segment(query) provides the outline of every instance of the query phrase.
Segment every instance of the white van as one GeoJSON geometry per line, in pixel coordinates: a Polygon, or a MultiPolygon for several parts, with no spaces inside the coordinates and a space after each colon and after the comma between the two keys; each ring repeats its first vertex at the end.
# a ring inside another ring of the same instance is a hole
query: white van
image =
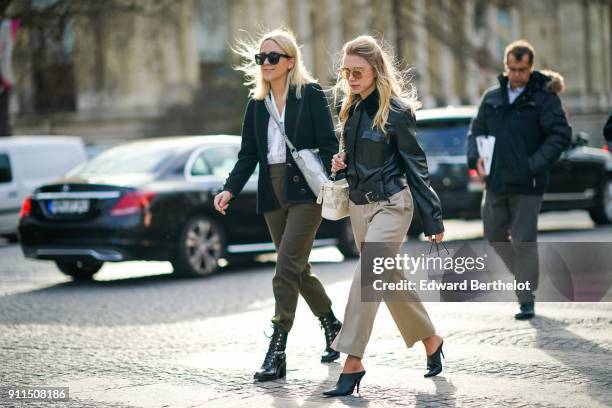
{"type": "Polygon", "coordinates": [[[82,139],[78,137],[60,136],[11,136],[7,137],[0,137],[0,235],[5,236],[11,240],[15,239],[21,206],[26,197],[36,188],[61,176],[69,170],[87,159],[86,151],[82,139]]]}

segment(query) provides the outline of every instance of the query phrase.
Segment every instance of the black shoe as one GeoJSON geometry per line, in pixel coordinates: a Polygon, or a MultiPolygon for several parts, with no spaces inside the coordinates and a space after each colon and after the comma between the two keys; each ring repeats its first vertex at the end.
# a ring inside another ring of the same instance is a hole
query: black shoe
{"type": "Polygon", "coordinates": [[[534,305],[533,301],[528,303],[521,303],[520,306],[520,312],[516,314],[514,316],[516,320],[527,320],[533,318],[535,315],[534,309],[534,305]]]}
{"type": "Polygon", "coordinates": [[[431,355],[427,357],[427,369],[429,370],[424,376],[425,378],[435,376],[442,372],[442,366],[441,355],[444,356],[442,349],[443,341],[442,342],[436,351],[431,355]]]}
{"type": "Polygon", "coordinates": [[[324,395],[329,396],[344,396],[351,395],[356,388],[358,394],[361,380],[367,371],[360,371],[362,372],[348,373],[342,373],[337,381],[336,388],[334,389],[323,392],[324,395]]]}
{"type": "Polygon", "coordinates": [[[320,322],[321,326],[324,330],[325,340],[326,344],[326,348],[324,353],[321,357],[321,362],[332,362],[340,357],[340,353],[332,349],[331,345],[333,341],[342,327],[342,323],[334,316],[333,311],[330,311],[327,315],[319,317],[320,322]]]}
{"type": "Polygon", "coordinates": [[[254,379],[261,381],[268,381],[286,377],[286,357],[285,350],[288,333],[283,331],[275,326],[272,336],[270,338],[270,344],[263,363],[261,367],[254,375],[254,379]]]}

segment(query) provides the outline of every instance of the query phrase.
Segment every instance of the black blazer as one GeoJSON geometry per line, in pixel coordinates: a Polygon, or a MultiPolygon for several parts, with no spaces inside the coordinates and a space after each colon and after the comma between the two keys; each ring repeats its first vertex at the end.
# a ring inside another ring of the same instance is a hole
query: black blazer
{"type": "MultiPolygon", "coordinates": [[[[257,197],[257,214],[281,208],[272,188],[267,162],[268,140],[267,130],[270,117],[263,100],[252,100],[247,105],[243,123],[241,149],[238,155],[238,160],[222,188],[232,193],[236,197],[242,190],[258,163],[259,165],[259,175],[257,197]]],[[[298,150],[306,148],[318,148],[325,169],[330,169],[332,156],[338,152],[338,141],[335,135],[334,127],[328,102],[320,86],[314,82],[303,86],[301,99],[296,99],[294,86],[288,91],[285,111],[285,133],[298,150]]],[[[287,147],[286,152],[287,176],[285,182],[285,201],[292,203],[308,203],[315,202],[316,198],[309,188],[301,172],[293,160],[287,147]]]]}

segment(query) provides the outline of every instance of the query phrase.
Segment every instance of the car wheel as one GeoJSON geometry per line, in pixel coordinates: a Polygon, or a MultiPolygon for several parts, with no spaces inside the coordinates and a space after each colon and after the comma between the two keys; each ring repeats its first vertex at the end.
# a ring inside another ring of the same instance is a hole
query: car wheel
{"type": "Polygon", "coordinates": [[[57,261],[55,262],[58,268],[65,274],[71,276],[75,280],[91,280],[94,274],[98,272],[103,266],[103,262],[96,260],[78,261],[57,261]]]}
{"type": "Polygon", "coordinates": [[[359,257],[359,252],[356,245],[349,217],[347,217],[339,221],[340,225],[337,248],[342,253],[345,258],[355,258],[359,257]]]}
{"type": "Polygon", "coordinates": [[[596,195],[596,206],[589,211],[591,217],[594,222],[599,225],[603,225],[612,223],[612,180],[608,179],[602,185],[596,195]]]}
{"type": "Polygon", "coordinates": [[[219,267],[219,260],[225,256],[226,251],[225,234],[221,226],[210,218],[202,215],[198,215],[189,219],[185,225],[180,236],[178,252],[176,259],[173,263],[174,270],[177,275],[189,277],[199,277],[208,275],[217,271],[219,267]]]}

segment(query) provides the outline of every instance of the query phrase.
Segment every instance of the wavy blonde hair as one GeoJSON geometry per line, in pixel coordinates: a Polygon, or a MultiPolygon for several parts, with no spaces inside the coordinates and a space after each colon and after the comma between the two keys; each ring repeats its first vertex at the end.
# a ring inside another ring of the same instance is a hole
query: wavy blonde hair
{"type": "Polygon", "coordinates": [[[263,78],[260,66],[255,63],[254,58],[255,54],[259,53],[263,43],[268,40],[274,41],[282,50],[286,54],[290,56],[294,59],[294,67],[288,72],[285,90],[285,97],[292,85],[296,88],[296,98],[301,98],[302,87],[309,83],[317,82],[308,71],[304,65],[300,48],[293,33],[285,27],[281,27],[272,31],[266,32],[260,35],[258,40],[253,39],[248,33],[246,38],[236,40],[237,46],[231,49],[243,59],[242,64],[234,68],[245,73],[246,80],[243,84],[249,88],[249,97],[256,100],[262,100],[269,94],[271,85],[263,78]]]}
{"type": "MultiPolygon", "coordinates": [[[[394,101],[403,109],[410,109],[415,112],[421,105],[417,98],[416,90],[410,81],[410,70],[402,70],[387,46],[383,46],[373,37],[369,35],[362,35],[346,43],[343,48],[341,57],[338,64],[338,69],[347,55],[355,55],[363,58],[374,68],[376,87],[379,93],[379,108],[374,118],[372,128],[378,128],[386,135],[385,128],[390,112],[397,109],[390,103],[394,101]]],[[[361,101],[360,96],[351,92],[348,82],[338,74],[336,84],[333,88],[335,107],[341,102],[338,130],[342,131],[348,118],[350,109],[361,101]]]]}

